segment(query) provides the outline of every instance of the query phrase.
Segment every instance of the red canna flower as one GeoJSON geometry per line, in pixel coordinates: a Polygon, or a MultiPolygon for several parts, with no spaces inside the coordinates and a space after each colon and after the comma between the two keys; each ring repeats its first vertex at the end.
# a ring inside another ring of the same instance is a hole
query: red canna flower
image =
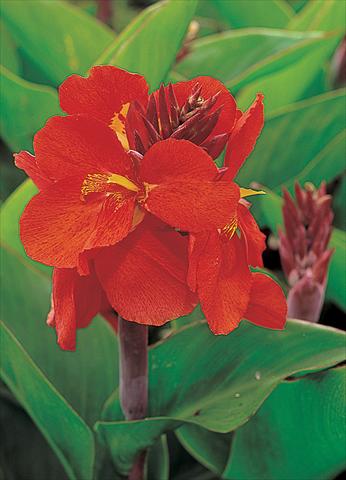
{"type": "MultiPolygon", "coordinates": [[[[240,189],[240,198],[236,214],[230,217],[229,221],[223,228],[191,235],[190,246],[190,262],[188,280],[190,288],[198,294],[202,309],[205,314],[211,329],[215,334],[227,334],[239,325],[240,319],[245,318],[257,325],[281,330],[285,323],[287,310],[286,301],[281,288],[267,275],[260,273],[251,273],[249,266],[262,267],[262,254],[265,248],[265,239],[249,210],[250,204],[243,198],[249,195],[260,193],[247,189],[240,189]]],[[[237,112],[237,120],[226,151],[225,166],[220,172],[220,180],[228,179],[232,180],[249,154],[253,149],[263,126],[263,95],[258,95],[254,103],[246,113],[237,112]]]]}
{"type": "Polygon", "coordinates": [[[242,197],[255,192],[239,188],[233,181],[234,176],[253,147],[263,125],[262,97],[244,114],[237,110],[233,97],[221,83],[209,77],[202,77],[161,88],[150,95],[144,77],[113,67],[93,67],[88,78],[72,75],[60,87],[60,103],[69,116],[51,118],[34,139],[35,157],[26,152],[15,155],[16,164],[29,174],[41,191],[27,205],[21,219],[21,238],[28,255],[38,261],[54,266],[52,305],[49,321],[57,329],[59,345],[67,349],[74,349],[76,328],[87,326],[96,312],[101,312],[113,323],[112,308],[124,318],[143,324],[161,325],[167,321],[189,313],[200,300],[212,329],[215,333],[229,333],[246,311],[249,319],[266,326],[283,324],[282,298],[277,286],[263,275],[250,273],[248,265],[260,265],[264,239],[248,209],[249,204],[242,197]],[[255,320],[264,304],[260,293],[264,288],[278,295],[278,308],[255,320]],[[231,138],[226,154],[226,168],[219,171],[213,162],[231,138]],[[233,289],[240,289],[239,297],[234,303],[233,289]],[[207,263],[208,255],[214,263],[212,272],[207,263]],[[212,312],[212,303],[217,303],[216,314],[212,312]],[[274,321],[272,315],[279,313],[279,320],[274,321]],[[226,271],[227,281],[219,280],[226,271]],[[240,238],[234,234],[239,226],[240,238]],[[189,255],[189,237],[183,232],[191,234],[189,255]],[[219,268],[221,252],[223,266],[219,268]]]}

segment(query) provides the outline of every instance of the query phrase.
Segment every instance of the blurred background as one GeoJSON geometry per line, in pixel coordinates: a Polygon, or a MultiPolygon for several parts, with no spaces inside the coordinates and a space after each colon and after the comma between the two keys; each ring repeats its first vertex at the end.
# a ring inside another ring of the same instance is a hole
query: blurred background
{"type": "MultiPolygon", "coordinates": [[[[267,238],[268,247],[265,253],[265,267],[274,272],[287,290],[278,252],[277,227],[281,224],[282,188],[287,188],[292,194],[295,180],[302,185],[309,181],[318,187],[324,180],[331,198],[334,217],[331,245],[335,250],[331,263],[326,298],[320,322],[342,329],[346,302],[346,254],[345,239],[346,217],[345,133],[346,29],[346,2],[342,0],[199,0],[194,17],[188,20],[187,30],[172,19],[171,31],[165,31],[159,15],[141,37],[140,28],[150,16],[145,9],[157,2],[148,0],[1,0],[1,90],[0,199],[3,204],[1,228],[3,242],[10,253],[2,258],[2,297],[8,299],[2,309],[3,320],[12,326],[34,356],[45,359],[45,342],[54,342],[52,332],[42,334],[40,342],[33,340],[38,324],[22,325],[20,309],[25,307],[28,317],[43,318],[49,301],[49,281],[40,277],[47,274],[47,267],[36,265],[37,277],[29,275],[34,263],[26,259],[18,237],[18,220],[23,207],[35,190],[23,172],[14,167],[12,154],[23,149],[32,152],[32,137],[51,115],[60,114],[57,92],[58,85],[71,73],[85,74],[92,64],[110,63],[147,74],[152,90],[162,81],[181,81],[200,75],[210,75],[221,80],[230,90],[244,111],[251,103],[258,91],[265,94],[265,126],[256,148],[239,174],[238,181],[242,186],[262,185],[269,194],[255,201],[254,213],[267,238]],[[184,33],[183,40],[177,42],[161,41],[180,27],[184,33]],[[118,43],[123,49],[114,48],[118,43]]],[[[67,477],[44,438],[9,390],[2,383],[0,394],[0,419],[1,437],[5,439],[0,448],[0,480],[62,479],[67,477]]],[[[220,478],[214,469],[209,470],[186,452],[174,435],[169,434],[171,476],[176,480],[210,480],[220,478]]],[[[191,0],[172,0],[176,11],[185,7],[191,0]]]]}

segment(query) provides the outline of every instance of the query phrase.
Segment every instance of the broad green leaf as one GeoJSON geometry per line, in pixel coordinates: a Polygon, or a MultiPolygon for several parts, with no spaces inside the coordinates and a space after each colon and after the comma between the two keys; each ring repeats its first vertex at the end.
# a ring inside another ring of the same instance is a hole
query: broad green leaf
{"type": "Polygon", "coordinates": [[[310,375],[303,379],[281,384],[272,394],[253,418],[235,433],[228,465],[221,478],[236,480],[254,479],[259,480],[274,480],[293,479],[316,480],[332,479],[346,467],[345,455],[346,431],[344,427],[346,419],[345,412],[346,393],[345,368],[338,368],[310,375]]]}
{"type": "Polygon", "coordinates": [[[289,32],[285,30],[258,28],[251,28],[234,31],[228,31],[197,40],[193,43],[189,54],[176,66],[175,70],[186,78],[192,78],[199,75],[209,75],[217,78],[224,82],[234,92],[254,80],[281,70],[295,63],[311,50],[318,49],[323,43],[323,34],[317,33],[289,32]]]}
{"type": "Polygon", "coordinates": [[[214,0],[215,7],[219,10],[222,15],[224,20],[233,28],[259,27],[284,28],[293,16],[293,11],[285,0],[214,0]]]}
{"type": "Polygon", "coordinates": [[[345,30],[346,6],[346,2],[338,0],[315,0],[307,3],[307,5],[300,11],[298,15],[294,16],[290,21],[287,28],[291,30],[308,31],[313,31],[321,30],[325,31],[340,30],[345,30]]]}
{"type": "Polygon", "coordinates": [[[53,449],[63,465],[70,479],[80,479],[91,480],[92,476],[94,453],[94,442],[92,433],[85,423],[76,413],[37,367],[18,340],[2,322],[0,324],[2,355],[0,371],[2,378],[33,419],[53,449]]]}
{"type": "Polygon", "coordinates": [[[111,64],[144,75],[152,89],[156,89],[165,78],[181,46],[189,24],[193,17],[197,1],[193,0],[177,2],[173,0],[165,0],[146,9],[121,33],[115,42],[97,59],[96,64],[111,64]]]}
{"type": "Polygon", "coordinates": [[[340,90],[316,97],[287,107],[265,121],[265,126],[257,142],[255,149],[243,166],[237,178],[242,185],[249,185],[253,180],[267,186],[276,192],[280,192],[283,185],[291,189],[295,181],[303,183],[310,181],[318,185],[323,180],[329,181],[342,172],[345,166],[344,159],[345,132],[344,119],[345,93],[340,90]]]}
{"type": "Polygon", "coordinates": [[[184,58],[176,67],[177,72],[184,77],[191,78],[200,75],[210,75],[223,81],[233,94],[237,94],[237,99],[242,109],[246,107],[251,103],[257,92],[265,93],[267,111],[275,109],[298,100],[307,95],[307,89],[316,81],[326,61],[335,49],[342,34],[315,32],[290,32],[286,30],[262,29],[258,28],[226,32],[198,40],[191,46],[191,53],[184,58]]]}
{"type": "Polygon", "coordinates": [[[298,13],[309,1],[310,0],[287,0],[289,4],[294,11],[294,12],[298,13]]]}
{"type": "Polygon", "coordinates": [[[225,433],[237,428],[248,420],[282,379],[300,371],[326,368],[341,362],[345,356],[345,334],[337,330],[300,321],[289,321],[284,331],[266,330],[243,321],[239,328],[227,336],[213,336],[205,323],[193,324],[179,331],[153,347],[150,351],[150,367],[149,380],[150,384],[149,419],[128,422],[121,420],[122,416],[119,401],[115,393],[104,414],[105,420],[96,424],[96,430],[101,441],[108,445],[112,455],[113,462],[120,473],[125,473],[129,470],[137,452],[149,445],[153,445],[162,433],[177,428],[186,422],[204,427],[211,430],[225,433]]]}
{"type": "Polygon", "coordinates": [[[15,39],[17,44],[25,53],[32,63],[44,71],[54,85],[58,85],[69,75],[73,73],[84,73],[95,61],[100,54],[115,38],[111,30],[80,9],[66,2],[59,0],[52,1],[36,0],[17,1],[13,0],[4,0],[2,4],[2,16],[7,26],[15,39]]]}
{"type": "Polygon", "coordinates": [[[246,108],[252,101],[257,92],[262,92],[266,98],[266,104],[267,112],[272,111],[302,99],[310,97],[310,87],[314,92],[316,80],[320,77],[321,70],[323,70],[327,61],[333,53],[342,37],[342,33],[333,33],[325,33],[325,38],[319,42],[302,51],[302,49],[296,49],[296,53],[300,53],[292,64],[277,71],[273,71],[266,76],[254,81],[241,90],[237,100],[241,108],[246,108]]]}
{"type": "Polygon", "coordinates": [[[218,433],[207,430],[199,426],[193,425],[186,425],[176,430],[176,434],[179,440],[186,450],[200,463],[214,473],[221,476],[227,462],[230,453],[231,443],[233,437],[233,433],[218,433]]]}
{"type": "Polygon", "coordinates": [[[169,480],[169,454],[166,435],[161,436],[157,442],[149,449],[147,461],[147,465],[146,480],[169,480]]]}
{"type": "Polygon", "coordinates": [[[15,335],[36,364],[40,368],[47,378],[72,406],[89,424],[93,424],[99,416],[104,403],[118,383],[117,348],[117,341],[113,331],[103,319],[98,318],[86,329],[78,331],[77,352],[62,352],[56,343],[54,330],[48,327],[45,322],[50,305],[51,282],[48,268],[41,269],[39,264],[28,259],[20,243],[18,235],[18,217],[35,190],[29,180],[13,194],[3,205],[1,213],[2,253],[0,293],[1,298],[6,298],[6,302],[3,302],[1,316],[6,325],[15,335]]]}
{"type": "Polygon", "coordinates": [[[0,46],[1,60],[1,64],[9,70],[18,75],[21,73],[21,69],[20,60],[18,55],[17,48],[13,39],[4,22],[0,19],[0,46]]]}
{"type": "Polygon", "coordinates": [[[1,66],[0,71],[1,97],[0,126],[3,138],[11,150],[18,151],[21,149],[32,150],[32,141],[34,133],[40,128],[50,116],[60,113],[58,98],[56,91],[50,87],[27,82],[5,68],[1,66]]]}
{"type": "MultiPolygon", "coordinates": [[[[334,301],[341,309],[346,310],[346,277],[345,273],[346,255],[346,232],[336,228],[333,228],[332,234],[329,246],[335,250],[331,259],[329,270],[328,282],[326,294],[327,299],[334,301]]],[[[267,190],[267,194],[256,201],[256,219],[262,227],[267,226],[276,234],[277,228],[283,224],[282,219],[282,198],[277,194],[271,191],[267,190]]]]}

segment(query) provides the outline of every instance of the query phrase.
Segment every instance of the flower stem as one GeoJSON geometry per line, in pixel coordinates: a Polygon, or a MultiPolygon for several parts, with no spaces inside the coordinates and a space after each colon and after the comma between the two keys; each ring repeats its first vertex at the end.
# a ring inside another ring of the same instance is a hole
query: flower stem
{"type": "MultiPolygon", "coordinates": [[[[127,420],[143,419],[147,414],[148,394],[148,327],[122,319],[119,315],[118,329],[120,348],[119,352],[120,358],[120,400],[123,412],[127,420]]],[[[142,480],[144,474],[145,452],[141,452],[136,460],[129,477],[130,480],[142,480]]]]}

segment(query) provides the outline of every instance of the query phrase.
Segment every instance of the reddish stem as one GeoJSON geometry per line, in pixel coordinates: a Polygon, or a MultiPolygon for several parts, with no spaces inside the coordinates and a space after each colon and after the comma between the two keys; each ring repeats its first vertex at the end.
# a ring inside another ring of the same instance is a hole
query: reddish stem
{"type": "MultiPolygon", "coordinates": [[[[148,327],[122,319],[119,315],[118,331],[120,347],[119,353],[120,357],[120,400],[123,412],[127,420],[136,420],[144,418],[147,414],[148,396],[148,327]]],[[[144,471],[146,452],[144,451],[139,454],[129,475],[129,480],[142,480],[144,475],[144,471]]]]}

